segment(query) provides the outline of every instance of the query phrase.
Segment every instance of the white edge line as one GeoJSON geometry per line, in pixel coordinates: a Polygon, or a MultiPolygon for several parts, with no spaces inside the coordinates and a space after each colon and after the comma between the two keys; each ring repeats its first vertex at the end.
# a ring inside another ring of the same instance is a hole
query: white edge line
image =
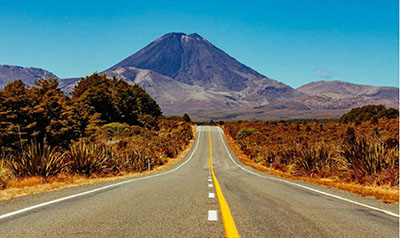
{"type": "Polygon", "coordinates": [[[92,193],[104,190],[109,188],[118,186],[124,184],[140,180],[143,180],[171,173],[177,170],[183,166],[191,160],[199,144],[200,139],[201,135],[200,130],[197,131],[199,131],[196,145],[190,156],[187,160],[177,167],[171,170],[144,177],[135,178],[128,180],[109,185],[91,190],[84,192],[64,197],[46,202],[31,206],[11,212],[1,215],[0,216],[0,220],[16,215],[29,211],[42,207],[60,202],[74,198],[86,195],[92,193]]]}
{"type": "Polygon", "coordinates": [[[382,212],[388,215],[390,215],[396,217],[400,217],[400,215],[386,210],[375,207],[365,204],[358,202],[345,198],[325,192],[315,189],[302,185],[292,182],[277,178],[269,177],[258,174],[245,168],[240,165],[232,158],[231,153],[230,153],[222,136],[222,128],[219,128],[220,136],[223,143],[226,151],[230,158],[238,167],[247,172],[259,177],[265,178],[282,182],[308,190],[331,197],[351,203],[377,211],[382,212]]]}

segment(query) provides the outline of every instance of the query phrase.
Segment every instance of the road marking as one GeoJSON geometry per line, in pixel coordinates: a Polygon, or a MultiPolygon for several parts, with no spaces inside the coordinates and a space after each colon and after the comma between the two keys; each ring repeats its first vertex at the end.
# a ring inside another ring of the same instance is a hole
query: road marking
{"type": "Polygon", "coordinates": [[[210,182],[212,182],[212,179],[210,178],[207,180],[210,182]]]}
{"type": "Polygon", "coordinates": [[[102,187],[91,190],[84,192],[68,196],[57,199],[42,203],[31,206],[11,212],[1,215],[0,216],[0,220],[16,215],[24,213],[35,209],[53,204],[74,198],[82,196],[107,189],[121,185],[141,180],[157,177],[162,175],[166,175],[170,173],[174,172],[189,162],[192,158],[198,147],[201,136],[201,134],[199,128],[195,130],[198,131],[198,137],[197,142],[189,158],[177,167],[171,170],[143,177],[136,178],[120,182],[102,187]]]}
{"type": "Polygon", "coordinates": [[[211,221],[217,221],[217,211],[215,210],[209,210],[208,213],[208,220],[211,221]]]}
{"type": "Polygon", "coordinates": [[[209,160],[209,166],[214,181],[215,187],[216,192],[219,203],[222,219],[224,227],[225,235],[228,238],[235,238],[240,237],[234,221],[228,205],[224,197],[218,181],[215,175],[215,173],[213,169],[212,158],[212,147],[211,138],[210,127],[208,127],[209,145],[210,149],[209,160]]]}
{"type": "Polygon", "coordinates": [[[213,186],[213,184],[208,184],[208,187],[212,188],[213,186]]]}
{"type": "Polygon", "coordinates": [[[230,158],[237,166],[243,170],[256,176],[272,180],[278,181],[295,186],[324,195],[338,199],[344,201],[364,207],[387,214],[388,215],[396,217],[400,217],[400,215],[386,210],[375,207],[365,204],[358,202],[332,194],[315,189],[299,184],[285,180],[277,178],[264,176],[256,173],[245,168],[238,164],[232,157],[230,153],[222,136],[222,132],[223,132],[222,128],[219,128],[220,136],[223,143],[226,151],[230,158]]]}
{"type": "Polygon", "coordinates": [[[208,198],[215,198],[215,194],[213,193],[209,193],[208,196],[208,198]]]}

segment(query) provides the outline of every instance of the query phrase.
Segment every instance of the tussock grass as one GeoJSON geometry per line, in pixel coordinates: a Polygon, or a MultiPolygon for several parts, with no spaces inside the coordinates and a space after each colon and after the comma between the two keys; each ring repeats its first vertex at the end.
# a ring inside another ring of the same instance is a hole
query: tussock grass
{"type": "MultiPolygon", "coordinates": [[[[184,158],[189,151],[193,143],[194,139],[193,136],[175,158],[166,159],[163,164],[155,167],[150,171],[145,170],[141,171],[132,171],[130,172],[122,171],[115,173],[98,174],[94,173],[92,175],[88,176],[84,174],[74,173],[60,173],[55,176],[45,178],[41,176],[37,176],[20,178],[11,178],[7,180],[7,187],[0,191],[0,200],[6,200],[18,197],[40,193],[48,192],[56,190],[88,184],[92,184],[109,181],[127,178],[159,172],[164,170],[179,162],[180,160],[184,158]]],[[[194,125],[191,129],[191,133],[195,134],[195,128],[194,125]]]]}
{"type": "Polygon", "coordinates": [[[23,148],[22,152],[17,152],[0,155],[0,189],[8,189],[25,183],[40,184],[42,180],[49,184],[55,178],[81,176],[89,178],[96,177],[104,177],[141,172],[152,170],[169,163],[169,160],[178,157],[192,141],[194,133],[191,124],[185,121],[180,117],[159,117],[156,128],[148,128],[115,123],[93,128],[95,132],[89,137],[84,137],[75,142],[72,142],[68,148],[52,147],[45,143],[37,143],[33,141],[23,148]]]}
{"type": "Polygon", "coordinates": [[[331,122],[323,123],[311,123],[305,124],[281,122],[270,123],[260,122],[227,122],[224,126],[224,130],[230,144],[238,158],[245,164],[262,171],[286,178],[302,180],[345,190],[366,196],[373,196],[386,202],[399,202],[399,172],[398,135],[398,118],[393,119],[382,119],[378,123],[364,122],[357,125],[331,122]],[[239,139],[235,136],[243,127],[252,128],[260,132],[239,139]],[[269,167],[271,163],[273,168],[271,173],[269,167]]]}

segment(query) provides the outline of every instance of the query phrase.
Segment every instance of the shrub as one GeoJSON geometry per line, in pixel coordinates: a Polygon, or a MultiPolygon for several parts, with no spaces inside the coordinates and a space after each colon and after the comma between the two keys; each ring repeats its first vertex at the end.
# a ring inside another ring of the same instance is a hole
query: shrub
{"type": "Polygon", "coordinates": [[[129,126],[126,124],[125,124],[114,122],[115,123],[111,123],[103,125],[103,130],[104,128],[107,134],[107,135],[112,137],[115,136],[128,136],[130,132],[129,126]]]}
{"type": "Polygon", "coordinates": [[[92,144],[84,142],[76,142],[71,145],[69,150],[68,156],[70,163],[69,167],[73,173],[83,174],[89,176],[95,173],[101,173],[107,170],[105,165],[108,158],[109,153],[108,149],[105,145],[97,144],[92,144]]]}
{"type": "Polygon", "coordinates": [[[256,129],[250,128],[244,128],[240,129],[240,130],[236,136],[236,139],[242,139],[252,135],[255,134],[259,133],[256,129]]]}
{"type": "Polygon", "coordinates": [[[378,119],[384,117],[389,118],[393,118],[398,117],[399,113],[400,112],[396,109],[392,108],[387,109],[384,105],[366,105],[366,106],[354,108],[340,118],[340,122],[346,123],[356,121],[367,121],[371,120],[371,118],[375,117],[374,122],[378,119]]]}
{"type": "Polygon", "coordinates": [[[371,138],[368,140],[364,137],[360,139],[354,139],[353,141],[347,140],[344,145],[343,155],[347,162],[348,166],[352,173],[352,179],[362,182],[376,182],[377,175],[387,170],[398,169],[399,160],[398,155],[398,148],[388,148],[388,146],[377,138],[371,138]],[[365,181],[367,180],[373,180],[371,181],[365,181]]]}
{"type": "Polygon", "coordinates": [[[309,144],[304,144],[301,150],[301,156],[296,159],[295,163],[300,171],[305,174],[311,176],[315,174],[318,175],[323,176],[325,175],[324,171],[330,171],[334,165],[334,161],[330,158],[330,154],[329,149],[322,146],[315,148],[310,148],[309,144]]]}
{"type": "Polygon", "coordinates": [[[141,124],[142,125],[148,129],[153,129],[157,130],[159,129],[157,121],[153,116],[149,115],[142,115],[141,117],[140,115],[139,121],[141,124]]]}
{"type": "Polygon", "coordinates": [[[7,160],[7,158],[0,158],[0,190],[5,189],[7,186],[9,181],[13,176],[12,172],[8,167],[6,162],[7,160]]]}
{"type": "Polygon", "coordinates": [[[49,145],[36,143],[35,141],[31,141],[31,145],[25,146],[24,152],[16,156],[12,156],[9,162],[11,168],[16,176],[20,177],[31,176],[41,176],[45,178],[56,175],[67,165],[66,160],[66,154],[56,151],[56,148],[51,148],[49,145]]]}

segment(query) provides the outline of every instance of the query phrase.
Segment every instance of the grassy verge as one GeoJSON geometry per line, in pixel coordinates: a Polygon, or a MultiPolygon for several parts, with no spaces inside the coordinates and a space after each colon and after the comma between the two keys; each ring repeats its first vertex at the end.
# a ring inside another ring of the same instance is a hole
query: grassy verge
{"type": "MultiPolygon", "coordinates": [[[[61,189],[79,186],[89,184],[93,184],[127,178],[131,178],[135,177],[159,172],[169,168],[183,159],[189,151],[194,141],[194,136],[193,138],[177,156],[167,159],[162,165],[154,166],[150,171],[132,172],[123,172],[107,174],[93,174],[89,177],[84,175],[77,174],[61,173],[51,177],[47,178],[40,176],[24,177],[20,178],[16,177],[10,178],[7,182],[7,187],[0,191],[0,200],[8,200],[13,198],[35,194],[48,192],[61,189]]],[[[195,126],[192,126],[192,134],[194,135],[195,131],[195,126]]]]}
{"type": "Polygon", "coordinates": [[[278,169],[274,169],[270,170],[270,168],[266,166],[261,162],[256,162],[243,153],[238,146],[235,141],[227,131],[226,128],[223,128],[229,144],[237,157],[243,163],[253,168],[279,177],[298,180],[310,182],[321,185],[335,188],[348,191],[354,193],[364,196],[372,196],[378,199],[382,200],[387,203],[399,203],[399,186],[391,186],[385,185],[379,186],[369,185],[365,185],[353,182],[348,182],[340,181],[340,178],[331,177],[329,178],[322,178],[317,176],[307,177],[298,176],[294,175],[289,172],[285,172],[278,169]]]}

